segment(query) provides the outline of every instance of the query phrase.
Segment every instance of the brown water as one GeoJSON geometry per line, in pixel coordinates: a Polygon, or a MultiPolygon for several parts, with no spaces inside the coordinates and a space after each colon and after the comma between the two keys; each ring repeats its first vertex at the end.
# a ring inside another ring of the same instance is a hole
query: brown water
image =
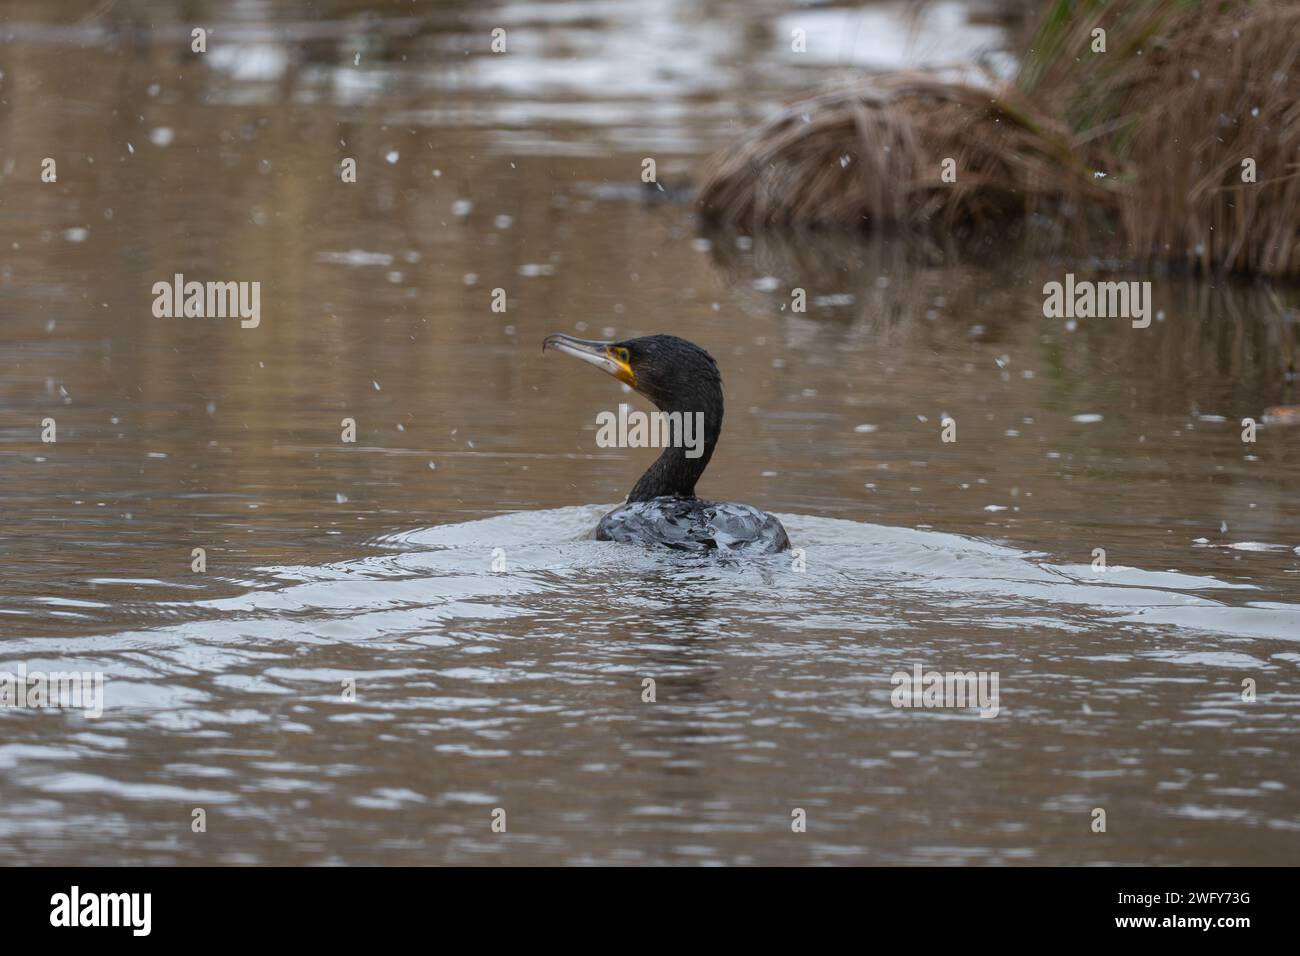
{"type": "Polygon", "coordinates": [[[1266,427],[1244,445],[1239,420],[1299,399],[1283,374],[1296,349],[1296,291],[1152,278],[1157,321],[1043,319],[1042,285],[1067,273],[1099,278],[1098,263],[1034,260],[1009,247],[966,260],[942,250],[831,237],[790,242],[704,234],[675,192],[696,178],[703,159],[783,96],[823,81],[843,62],[892,66],[900,51],[813,21],[838,46],[804,62],[783,52],[792,14],[779,3],[390,5],[361,20],[351,4],[200,4],[193,24],[160,4],[99,4],[74,12],[9,2],[0,29],[0,340],[5,360],[0,411],[0,669],[103,671],[105,713],[0,708],[0,833],[14,858],[47,863],[867,862],[872,863],[1295,863],[1299,849],[1300,428],[1266,427]],[[727,427],[700,491],[779,512],[805,562],[720,563],[584,540],[603,507],[620,500],[654,452],[597,448],[595,414],[632,400],[596,370],[539,349],[548,331],[617,338],[662,331],[691,337],[718,357],[726,385],[727,427]],[[915,665],[1000,675],[1000,713],[893,708],[891,674],[915,665]],[[261,320],[154,318],[152,284],[187,279],[261,282],[261,320]],[[638,177],[648,156],[672,192],[649,198],[638,177]],[[188,51],[192,26],[210,28],[207,54],[188,51]],[[496,25],[509,29],[506,55],[486,49],[496,25]],[[344,157],[358,159],[358,182],[339,182],[344,157]],[[58,183],[40,182],[42,158],[56,159],[58,183]],[[491,832],[493,808],[507,810],[508,832],[491,832]],[[807,811],[807,833],[791,833],[792,809],[807,811]],[[207,833],[191,832],[193,809],[207,810],[207,833]],[[942,417],[957,421],[957,441],[941,441],[942,417]]]}

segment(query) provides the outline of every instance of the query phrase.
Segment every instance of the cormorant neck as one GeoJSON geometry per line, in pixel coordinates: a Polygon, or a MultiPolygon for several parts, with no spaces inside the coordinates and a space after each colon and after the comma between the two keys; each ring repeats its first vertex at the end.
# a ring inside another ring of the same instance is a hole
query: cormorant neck
{"type": "Polygon", "coordinates": [[[697,424],[696,413],[703,413],[702,452],[696,457],[689,457],[688,452],[694,453],[694,449],[679,443],[669,445],[636,483],[628,497],[629,502],[643,501],[662,496],[683,497],[694,497],[696,484],[708,465],[719,437],[723,415],[723,400],[720,382],[715,389],[710,388],[704,396],[690,400],[676,399],[656,404],[660,411],[669,413],[680,412],[682,429],[691,428],[691,432],[678,431],[676,426],[670,426],[669,436],[676,439],[687,433],[698,443],[701,437],[697,424]],[[692,421],[687,424],[688,415],[692,421]]]}

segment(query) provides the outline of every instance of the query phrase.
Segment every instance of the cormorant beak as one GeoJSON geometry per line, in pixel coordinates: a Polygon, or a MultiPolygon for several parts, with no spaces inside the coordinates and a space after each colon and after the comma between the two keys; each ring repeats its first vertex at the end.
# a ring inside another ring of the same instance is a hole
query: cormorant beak
{"type": "Polygon", "coordinates": [[[549,347],[566,354],[571,355],[596,366],[622,382],[632,387],[636,385],[635,374],[630,366],[627,350],[610,342],[583,340],[559,333],[554,333],[546,337],[543,344],[543,352],[549,347]]]}

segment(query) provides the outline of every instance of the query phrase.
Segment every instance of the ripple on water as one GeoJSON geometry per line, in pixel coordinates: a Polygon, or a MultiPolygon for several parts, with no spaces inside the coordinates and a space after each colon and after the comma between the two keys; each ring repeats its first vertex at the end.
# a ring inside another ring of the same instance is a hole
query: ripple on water
{"type": "Polygon", "coordinates": [[[7,639],[0,663],[44,660],[109,674],[104,717],[10,715],[0,765],[28,769],[10,788],[21,799],[68,801],[71,815],[107,800],[118,831],[148,831],[173,804],[212,804],[248,826],[249,839],[214,852],[150,842],[153,853],[180,860],[282,859],[251,836],[268,817],[316,835],[301,841],[302,861],[322,860],[340,820],[400,857],[461,861],[488,852],[462,818],[469,807],[551,808],[549,835],[522,842],[543,859],[662,857],[665,832],[699,835],[669,854],[732,861],[753,854],[752,834],[788,820],[790,795],[815,785],[828,807],[814,858],[895,861],[1047,858],[1025,847],[1025,833],[1148,778],[1152,795],[1173,781],[1182,799],[1176,807],[1150,798],[1133,810],[1162,841],[1161,819],[1200,816],[1226,827],[1225,845],[1258,828],[1289,831],[1297,820],[1287,792],[1262,787],[1285,776],[1300,695],[1276,686],[1266,705],[1242,709],[1240,676],[1288,682],[1300,656],[1283,650],[1300,636],[1300,605],[1251,601],[1252,587],[1178,572],[1052,564],[1036,553],[957,535],[781,514],[801,554],[740,560],[652,551],[589,539],[602,506],[516,513],[384,536],[372,555],[330,565],[264,567],[259,587],[233,597],[189,603],[159,626],[84,637],[7,639]],[[891,705],[891,673],[915,664],[1001,673],[1001,711],[994,721],[969,711],[899,710],[891,705]],[[1225,790],[1222,755],[1245,741],[1255,749],[1225,790]],[[962,774],[961,798],[938,795],[924,782],[941,773],[962,774]],[[933,840],[934,813],[966,821],[941,841],[933,840]],[[1207,772],[1201,735],[1212,735],[1217,771],[1207,772]],[[1134,726],[1162,745],[1148,753],[1136,748],[1134,726]],[[428,824],[417,839],[399,822],[413,814],[428,824]],[[646,676],[658,682],[654,707],[640,701],[646,676]]]}

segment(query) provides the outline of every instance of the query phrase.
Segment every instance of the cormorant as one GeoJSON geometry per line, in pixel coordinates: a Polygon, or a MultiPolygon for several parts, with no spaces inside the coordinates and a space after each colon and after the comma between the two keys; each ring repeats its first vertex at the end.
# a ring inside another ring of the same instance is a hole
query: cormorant
{"type": "Polygon", "coordinates": [[[723,415],[723,391],[717,363],[704,349],[679,337],[660,334],[615,342],[589,341],[554,333],[544,339],[543,351],[550,347],[599,367],[652,402],[662,413],[703,414],[703,451],[670,444],[636,483],[625,504],[602,517],[594,536],[599,540],[658,545],[693,551],[717,550],[755,553],[778,552],[790,548],[786,531],[778,519],[747,504],[703,501],[695,496],[695,486],[710,460],[720,434],[723,415]]]}

